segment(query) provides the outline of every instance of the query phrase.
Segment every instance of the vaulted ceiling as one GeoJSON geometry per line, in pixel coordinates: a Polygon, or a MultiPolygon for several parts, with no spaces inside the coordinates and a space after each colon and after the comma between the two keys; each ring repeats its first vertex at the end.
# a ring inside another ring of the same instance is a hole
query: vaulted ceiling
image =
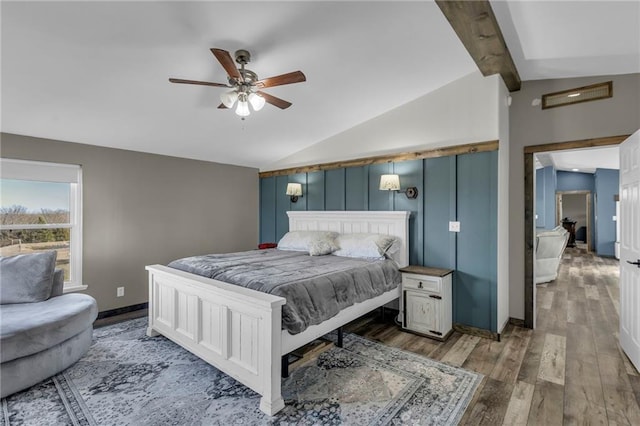
{"type": "MultiPolygon", "coordinates": [[[[1,131],[60,140],[256,167],[264,166],[424,95],[477,69],[475,64],[434,1],[390,2],[381,1],[193,2],[2,2],[0,11],[2,43],[1,64],[1,131]],[[297,70],[305,72],[308,82],[272,88],[268,92],[294,103],[288,110],[281,110],[269,105],[242,121],[231,110],[218,110],[220,88],[169,84],[168,77],[225,82],[226,73],[208,50],[213,46],[232,52],[244,48],[253,54],[249,67],[262,78],[297,70]]],[[[590,75],[640,72],[639,2],[491,2],[522,80],[590,75]]]]}

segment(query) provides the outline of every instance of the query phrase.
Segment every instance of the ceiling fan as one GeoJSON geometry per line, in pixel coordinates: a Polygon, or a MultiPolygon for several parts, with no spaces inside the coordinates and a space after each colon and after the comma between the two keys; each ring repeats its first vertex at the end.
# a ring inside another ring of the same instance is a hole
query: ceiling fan
{"type": "Polygon", "coordinates": [[[229,52],[221,49],[211,48],[210,50],[228,74],[228,84],[170,78],[169,81],[173,83],[190,84],[229,88],[233,90],[220,94],[221,104],[217,107],[223,109],[232,108],[237,101],[236,114],[244,118],[250,114],[249,104],[255,112],[262,108],[266,102],[284,110],[293,104],[262,91],[260,89],[307,81],[305,76],[300,70],[260,80],[255,72],[245,69],[245,65],[250,62],[250,53],[246,50],[239,50],[235,52],[235,61],[241,66],[237,68],[229,52]]]}

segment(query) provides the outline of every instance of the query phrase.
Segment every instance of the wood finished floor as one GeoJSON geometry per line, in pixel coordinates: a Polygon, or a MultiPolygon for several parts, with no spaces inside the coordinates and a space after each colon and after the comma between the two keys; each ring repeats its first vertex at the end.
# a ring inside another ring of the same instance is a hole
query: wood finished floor
{"type": "MultiPolygon", "coordinates": [[[[445,343],[401,331],[389,316],[384,320],[378,315],[368,315],[348,325],[346,330],[391,346],[414,352],[436,360],[482,373],[484,377],[460,424],[465,425],[598,425],[640,425],[640,376],[622,352],[618,343],[619,288],[617,260],[594,256],[581,249],[567,248],[556,281],[537,286],[537,326],[535,330],[508,325],[500,342],[454,332],[445,343]]],[[[97,321],[95,325],[100,326],[147,314],[145,310],[97,321]]],[[[304,357],[314,356],[328,345],[315,346],[304,357]]],[[[293,370],[300,361],[290,365],[293,370]]]]}
{"type": "Polygon", "coordinates": [[[467,425],[557,425],[567,424],[640,425],[640,377],[621,350],[618,343],[619,309],[618,260],[594,256],[583,250],[567,248],[561,265],[558,278],[553,282],[537,285],[537,328],[534,330],[508,325],[500,342],[454,332],[446,342],[442,343],[401,331],[392,323],[382,321],[377,315],[363,318],[349,325],[349,330],[387,345],[418,353],[436,360],[482,373],[484,377],[460,424],[467,425]]]}

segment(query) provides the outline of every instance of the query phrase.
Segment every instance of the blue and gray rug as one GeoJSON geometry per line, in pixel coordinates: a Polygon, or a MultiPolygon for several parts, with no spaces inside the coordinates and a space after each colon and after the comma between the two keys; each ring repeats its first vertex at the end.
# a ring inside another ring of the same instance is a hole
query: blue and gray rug
{"type": "Polygon", "coordinates": [[[388,347],[352,334],[345,334],[344,348],[331,348],[306,364],[293,370],[282,386],[286,407],[274,417],[268,417],[259,410],[259,395],[162,336],[150,338],[145,335],[146,317],[94,330],[94,342],[86,356],[73,366],[50,380],[2,400],[1,425],[328,425],[343,424],[358,425],[413,424],[453,425],[458,423],[482,378],[479,374],[437,362],[411,353],[388,347]]]}

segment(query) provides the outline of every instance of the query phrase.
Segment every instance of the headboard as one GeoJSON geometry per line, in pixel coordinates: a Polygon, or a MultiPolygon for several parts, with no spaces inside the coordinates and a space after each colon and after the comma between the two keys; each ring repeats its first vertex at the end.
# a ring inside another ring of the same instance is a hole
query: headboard
{"type": "Polygon", "coordinates": [[[373,233],[393,235],[399,237],[402,242],[401,249],[394,256],[394,260],[402,267],[409,265],[409,211],[288,211],[289,223],[289,230],[325,230],[338,232],[343,234],[354,233],[373,233]]]}

